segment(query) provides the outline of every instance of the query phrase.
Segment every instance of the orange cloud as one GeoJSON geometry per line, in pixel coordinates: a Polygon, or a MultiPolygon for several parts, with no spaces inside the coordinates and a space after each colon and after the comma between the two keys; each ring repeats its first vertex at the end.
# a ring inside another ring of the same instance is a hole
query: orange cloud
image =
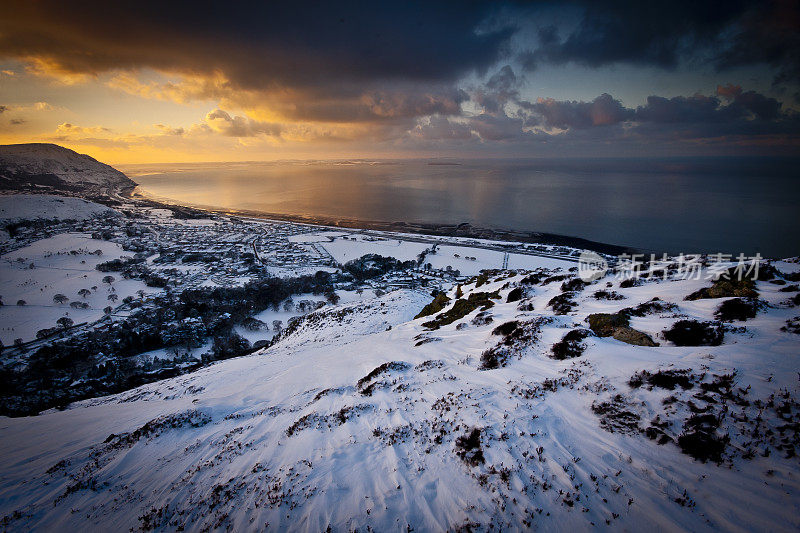
{"type": "Polygon", "coordinates": [[[83,72],[77,72],[66,68],[57,61],[44,57],[31,56],[24,58],[26,64],[25,68],[28,73],[38,77],[47,78],[64,85],[74,85],[87,82],[96,76],[83,72]]]}

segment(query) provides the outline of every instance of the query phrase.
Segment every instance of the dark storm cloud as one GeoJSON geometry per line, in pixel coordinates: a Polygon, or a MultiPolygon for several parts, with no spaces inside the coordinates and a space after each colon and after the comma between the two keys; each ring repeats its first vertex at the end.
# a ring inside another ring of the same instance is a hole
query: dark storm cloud
{"type": "Polygon", "coordinates": [[[732,106],[739,107],[744,111],[750,113],[758,119],[771,120],[779,118],[781,111],[782,104],[777,100],[763,95],[754,91],[743,91],[741,87],[729,84],[726,86],[717,86],[717,95],[732,103],[732,106]]]}
{"type": "Polygon", "coordinates": [[[4,7],[0,27],[0,56],[24,58],[28,56],[46,57],[68,71],[96,73],[118,68],[149,67],[198,73],[222,71],[237,87],[259,89],[281,86],[323,88],[327,91],[347,90],[357,83],[398,80],[438,81],[455,79],[473,69],[484,69],[495,62],[512,29],[504,28],[479,34],[474,29],[492,12],[490,3],[403,3],[315,2],[253,3],[245,7],[236,3],[156,2],[44,2],[14,2],[4,7]]]}
{"type": "Polygon", "coordinates": [[[647,105],[638,107],[636,111],[636,117],[639,121],[663,123],[710,122],[720,121],[725,118],[719,111],[720,102],[719,98],[700,95],[688,96],[681,96],[669,98],[657,96],[647,96],[647,105]]]}
{"type": "Polygon", "coordinates": [[[491,76],[484,86],[475,91],[472,99],[485,110],[486,113],[495,114],[500,113],[507,102],[516,100],[519,95],[518,91],[519,79],[509,65],[505,65],[497,72],[491,76]]]}
{"type": "MultiPolygon", "coordinates": [[[[428,1],[410,2],[258,2],[244,3],[60,1],[54,0],[28,1],[12,0],[5,3],[0,21],[0,57],[44,57],[67,71],[93,74],[109,70],[148,67],[197,73],[223,71],[236,87],[261,89],[284,86],[347,90],[358,84],[402,80],[453,81],[470,71],[484,72],[510,51],[510,37],[522,27],[539,27],[538,8],[555,9],[549,2],[428,1]]],[[[708,0],[681,0],[642,2],[573,0],[567,7],[580,13],[575,24],[540,27],[537,42],[520,45],[523,59],[531,69],[541,62],[561,64],[570,62],[595,67],[622,62],[670,69],[684,60],[707,60],[720,69],[757,64],[777,66],[781,81],[796,81],[800,68],[799,9],[796,2],[783,0],[763,1],[729,0],[723,4],[708,0]]]]}
{"type": "Polygon", "coordinates": [[[633,110],[625,108],[620,101],[607,94],[602,94],[591,102],[571,101],[559,101],[552,99],[542,99],[532,104],[523,101],[521,106],[538,114],[543,118],[545,126],[549,128],[568,129],[581,129],[596,126],[604,126],[616,124],[632,118],[633,110]]]}
{"type": "Polygon", "coordinates": [[[404,83],[394,84],[390,87],[367,87],[358,92],[348,95],[339,94],[292,100],[290,108],[285,110],[285,115],[294,120],[312,120],[329,122],[374,121],[399,119],[437,114],[452,115],[461,113],[460,104],[470,99],[466,92],[449,85],[437,84],[421,85],[404,83]]]}
{"type": "Polygon", "coordinates": [[[796,118],[794,113],[782,111],[782,104],[775,99],[753,91],[742,91],[740,86],[717,87],[717,93],[721,98],[714,96],[695,95],[688,97],[681,96],[670,98],[651,96],[647,97],[647,104],[636,109],[635,120],[642,122],[669,123],[690,123],[725,124],[751,127],[756,123],[766,126],[770,124],[777,125],[796,118]]]}
{"type": "Polygon", "coordinates": [[[575,2],[583,5],[584,11],[577,26],[561,35],[555,26],[544,26],[538,30],[538,42],[533,48],[522,53],[521,58],[527,69],[532,70],[542,63],[562,64],[570,62],[591,67],[622,63],[671,69],[683,62],[708,62],[720,70],[743,66],[768,65],[778,70],[777,83],[796,83],[800,77],[800,10],[796,2],[778,0],[761,2],[729,0],[723,3],[712,1],[675,0],[667,2],[575,2]]]}
{"type": "Polygon", "coordinates": [[[791,110],[784,110],[779,101],[754,91],[745,91],[739,86],[719,86],[715,96],[700,95],[671,97],[649,96],[645,105],[634,108],[627,107],[609,94],[603,94],[588,102],[540,99],[533,103],[517,99],[512,100],[518,110],[509,117],[503,109],[497,113],[485,113],[455,120],[440,116],[414,130],[414,138],[432,140],[451,139],[470,140],[474,142],[492,141],[555,142],[608,142],[656,146],[661,142],[730,143],[766,146],[771,143],[777,145],[796,144],[800,138],[800,115],[791,110]]]}

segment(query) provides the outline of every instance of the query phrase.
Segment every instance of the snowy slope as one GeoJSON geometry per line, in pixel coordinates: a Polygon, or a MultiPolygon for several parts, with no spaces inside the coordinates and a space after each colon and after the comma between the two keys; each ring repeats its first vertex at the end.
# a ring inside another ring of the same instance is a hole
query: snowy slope
{"type": "Polygon", "coordinates": [[[561,293],[561,282],[523,283],[524,274],[495,275],[487,284],[463,286],[466,295],[497,292],[500,298],[479,318],[480,308],[434,331],[424,324],[436,317],[412,318],[431,297],[406,290],[318,311],[306,316],[263,353],[221,362],[197,372],[31,418],[0,419],[0,511],[6,528],[53,530],[326,530],[426,531],[465,528],[586,530],[592,528],[721,530],[796,530],[800,525],[800,464],[785,441],[798,442],[798,336],[779,329],[799,311],[785,301],[797,293],[779,291],[783,287],[759,281],[758,290],[766,305],[753,320],[731,323],[720,346],[678,347],[658,333],[681,318],[709,320],[722,299],[685,301],[683,297],[708,284],[702,281],[667,280],[624,289],[610,276],[575,292],[576,309],[565,315],[555,315],[548,301],[561,293]],[[592,313],[613,312],[648,301],[656,296],[677,307],[635,318],[630,325],[656,338],[660,347],[635,346],[607,337],[589,336],[582,356],[561,361],[550,357],[552,345],[592,313]],[[710,414],[723,420],[718,431],[731,439],[721,462],[702,462],[684,454],[674,441],[686,428],[692,412],[710,414]],[[684,370],[688,387],[632,386],[628,380],[639,371],[684,370]],[[505,366],[481,371],[481,353],[500,345],[513,348],[505,366]],[[528,335],[505,343],[493,328],[513,320],[526,324],[528,335]],[[650,440],[643,429],[658,427],[673,441],[650,440]],[[617,292],[623,300],[598,300],[592,295],[602,289],[617,292]],[[505,302],[515,288],[523,293],[521,301],[505,302]],[[720,384],[733,372],[732,388],[720,384]]]}
{"type": "Polygon", "coordinates": [[[108,207],[79,198],[49,195],[36,195],[14,194],[16,195],[0,196],[0,225],[26,220],[84,220],[99,216],[112,215],[118,215],[118,212],[108,207]]]}
{"type": "Polygon", "coordinates": [[[7,188],[16,188],[15,185],[23,184],[30,181],[30,177],[52,175],[56,177],[66,186],[98,187],[106,189],[119,189],[132,187],[136,184],[121,172],[108,165],[99,162],[91,157],[54,144],[31,143],[26,144],[0,145],[0,183],[7,188]]]}

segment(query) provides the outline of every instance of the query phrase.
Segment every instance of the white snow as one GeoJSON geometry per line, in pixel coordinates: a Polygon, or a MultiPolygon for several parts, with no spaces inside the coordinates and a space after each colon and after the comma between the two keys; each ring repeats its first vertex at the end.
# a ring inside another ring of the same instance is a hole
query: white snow
{"type": "Polygon", "coordinates": [[[800,525],[800,464],[774,447],[770,456],[741,457],[751,436],[730,429],[732,459],[723,465],[693,459],[671,443],[660,445],[641,434],[604,431],[591,405],[621,395],[646,427],[658,412],[671,419],[665,433],[676,437],[689,400],[699,403],[699,389],[632,388],[627,382],[636,371],[675,367],[710,376],[736,372],[735,389],[747,389],[748,406],[730,404],[731,414],[753,418],[761,410],[766,426],[776,434],[783,421],[768,408],[757,409],[753,404],[785,389],[797,398],[799,337],[779,328],[798,311],[782,303],[793,294],[759,281],[760,297],[770,304],[753,320],[733,325],[747,330],[726,333],[722,346],[676,347],[658,333],[683,316],[709,320],[720,300],[683,301],[684,297],[707,282],[670,280],[624,289],[610,275],[577,293],[574,313],[555,317],[547,302],[560,292],[560,282],[526,287],[534,311],[519,311],[518,302],[504,303],[508,294],[525,274],[464,286],[465,293],[499,291],[489,325],[469,324],[478,311],[432,332],[422,325],[431,318],[411,319],[431,297],[414,291],[397,291],[381,297],[324,308],[306,317],[299,328],[262,353],[221,362],[188,375],[146,385],[114,396],[80,402],[69,409],[29,418],[0,419],[0,514],[9,516],[14,529],[66,530],[185,529],[306,531],[310,530],[441,531],[472,523],[472,529],[586,530],[607,525],[623,530],[797,530],[800,525]],[[632,346],[610,338],[589,337],[582,357],[563,361],[548,358],[552,344],[594,312],[612,312],[655,298],[678,305],[678,310],[635,319],[633,324],[662,343],[657,347],[632,346]],[[540,334],[500,369],[479,370],[480,355],[502,339],[491,331],[506,321],[547,318],[540,334]],[[470,465],[459,457],[459,439],[477,428],[484,462],[470,465]],[[625,300],[601,301],[591,296],[609,283],[625,300]],[[672,408],[662,402],[672,394],[682,400],[672,408]],[[394,362],[396,366],[376,375],[381,364],[394,362]]]}
{"type": "Polygon", "coordinates": [[[333,237],[332,242],[320,242],[319,246],[321,246],[333,256],[335,260],[342,264],[369,254],[376,254],[388,257],[393,257],[401,261],[416,260],[417,256],[430,245],[423,243],[406,241],[397,239],[380,238],[356,234],[333,237]]]}
{"type": "Polygon", "coordinates": [[[118,273],[104,273],[95,269],[97,264],[121,257],[129,257],[133,254],[123,252],[121,246],[112,242],[96,240],[85,234],[66,233],[37,241],[26,247],[11,252],[0,257],[0,283],[4,305],[0,309],[0,339],[7,347],[17,338],[27,341],[35,339],[36,332],[41,329],[55,327],[57,319],[67,315],[76,324],[95,321],[103,317],[103,310],[106,306],[117,307],[125,297],[137,295],[140,290],[147,294],[157,291],[140,281],[123,279],[118,273]],[[69,304],[74,301],[90,304],[88,309],[73,309],[69,304]],[[53,298],[57,294],[62,294],[69,298],[68,302],[61,304],[54,303],[53,298]],[[109,274],[116,279],[111,285],[102,281],[109,274]],[[108,296],[113,292],[118,298],[116,303],[109,301],[108,296]],[[77,294],[82,289],[88,289],[91,294],[84,296],[77,294]],[[26,306],[16,306],[17,300],[25,300],[26,306]]]}
{"type": "MultiPolygon", "coordinates": [[[[466,276],[476,275],[485,269],[502,269],[504,264],[504,251],[483,248],[479,246],[492,246],[496,248],[498,243],[490,241],[449,238],[423,239],[431,242],[420,242],[420,237],[407,234],[388,234],[384,237],[379,237],[370,232],[366,234],[339,232],[320,232],[293,236],[290,240],[299,243],[313,243],[316,247],[323,248],[337,261],[342,264],[369,254],[376,254],[388,257],[393,257],[401,261],[416,260],[420,253],[431,248],[433,243],[446,242],[458,243],[463,241],[465,245],[439,244],[436,254],[426,254],[425,263],[430,263],[434,269],[444,269],[448,266],[466,276]],[[469,246],[468,242],[478,246],[469,246]]],[[[574,262],[559,259],[519,253],[509,253],[507,269],[568,268],[574,266],[574,262]]]]}
{"type": "Polygon", "coordinates": [[[79,198],[49,195],[18,195],[0,196],[0,224],[6,224],[23,220],[34,220],[38,219],[51,220],[84,220],[103,215],[120,214],[111,208],[79,198]]]}

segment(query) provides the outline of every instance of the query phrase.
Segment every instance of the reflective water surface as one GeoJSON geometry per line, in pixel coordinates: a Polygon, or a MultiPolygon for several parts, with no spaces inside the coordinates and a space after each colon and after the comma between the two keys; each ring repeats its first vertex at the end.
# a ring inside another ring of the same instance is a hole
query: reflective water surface
{"type": "Polygon", "coordinates": [[[689,158],[681,159],[645,159],[472,160],[460,161],[399,160],[385,161],[240,163],[122,166],[146,194],[190,205],[281,214],[352,218],[361,220],[454,223],[467,222],[483,227],[548,232],[659,251],[680,252],[720,252],[787,256],[800,254],[800,187],[796,159],[716,158],[689,158]]]}

